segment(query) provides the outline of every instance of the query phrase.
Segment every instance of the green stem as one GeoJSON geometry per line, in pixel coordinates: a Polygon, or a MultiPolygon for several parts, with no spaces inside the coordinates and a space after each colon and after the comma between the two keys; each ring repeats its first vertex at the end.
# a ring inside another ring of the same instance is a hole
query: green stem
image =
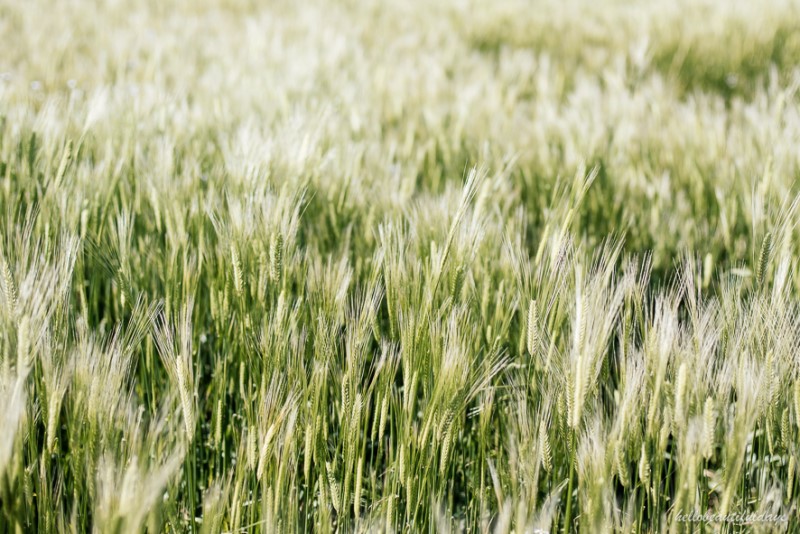
{"type": "Polygon", "coordinates": [[[196,533],[195,524],[195,514],[196,510],[195,491],[195,449],[193,443],[191,443],[189,451],[189,456],[187,460],[187,489],[189,497],[189,529],[192,534],[196,533]]]}
{"type": "Polygon", "coordinates": [[[570,460],[568,468],[569,470],[569,480],[567,494],[567,500],[564,524],[564,533],[566,534],[570,532],[572,509],[572,496],[574,484],[574,473],[573,464],[575,444],[574,436],[574,432],[570,432],[570,460]]]}

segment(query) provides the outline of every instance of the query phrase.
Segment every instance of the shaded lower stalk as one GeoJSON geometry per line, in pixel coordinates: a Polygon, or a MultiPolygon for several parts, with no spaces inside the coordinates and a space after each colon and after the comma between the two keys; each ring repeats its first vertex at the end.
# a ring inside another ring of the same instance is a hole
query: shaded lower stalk
{"type": "Polygon", "coordinates": [[[574,462],[574,451],[575,447],[574,436],[574,432],[570,432],[570,459],[568,468],[569,470],[569,478],[567,494],[567,500],[564,524],[564,533],[567,534],[571,531],[570,526],[571,526],[572,506],[572,496],[574,484],[574,470],[573,466],[574,462]]]}
{"type": "Polygon", "coordinates": [[[187,488],[189,499],[189,529],[192,534],[196,533],[195,518],[196,509],[195,486],[195,481],[196,475],[195,471],[196,467],[196,454],[193,442],[189,446],[189,451],[187,459],[186,473],[187,481],[187,488]]]}

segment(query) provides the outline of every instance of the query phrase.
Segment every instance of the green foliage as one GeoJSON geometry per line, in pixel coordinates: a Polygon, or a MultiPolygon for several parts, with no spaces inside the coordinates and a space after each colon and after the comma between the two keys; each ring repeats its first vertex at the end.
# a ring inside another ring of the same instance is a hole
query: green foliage
{"type": "MultiPolygon", "coordinates": [[[[0,1],[0,328],[0,532],[365,532],[426,531],[513,532],[651,532],[693,530],[677,521],[682,513],[788,513],[794,526],[800,430],[800,270],[798,180],[800,12],[791,2],[643,2],[635,9],[616,1],[521,2],[358,3],[220,1],[52,3],[0,1]]],[[[707,530],[735,531],[743,526],[718,524],[707,530]]]]}

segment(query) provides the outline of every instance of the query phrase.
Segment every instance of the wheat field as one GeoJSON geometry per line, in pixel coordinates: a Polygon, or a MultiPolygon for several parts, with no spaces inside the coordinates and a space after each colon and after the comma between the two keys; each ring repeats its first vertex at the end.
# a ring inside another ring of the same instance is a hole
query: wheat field
{"type": "Polygon", "coordinates": [[[448,532],[513,533],[800,532],[797,506],[800,423],[800,4],[793,1],[443,0],[439,2],[191,0],[0,0],[0,533],[261,532],[448,532]]]}

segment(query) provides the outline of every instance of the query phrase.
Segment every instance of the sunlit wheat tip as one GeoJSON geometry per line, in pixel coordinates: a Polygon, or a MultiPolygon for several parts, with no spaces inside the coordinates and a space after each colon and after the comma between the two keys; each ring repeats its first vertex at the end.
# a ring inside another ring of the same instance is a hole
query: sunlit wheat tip
{"type": "Polygon", "coordinates": [[[380,421],[378,431],[378,441],[382,443],[388,417],[388,400],[385,395],[382,400],[380,412],[380,421]]]}
{"type": "Polygon", "coordinates": [[[273,282],[278,283],[281,279],[283,268],[283,235],[279,232],[275,232],[271,235],[269,253],[270,259],[270,275],[273,282]]]}
{"type": "Polygon", "coordinates": [[[759,255],[757,269],[757,279],[760,286],[763,286],[767,275],[768,264],[772,250],[772,233],[768,231],[763,240],[759,255]]]}
{"type": "Polygon", "coordinates": [[[12,318],[16,313],[17,295],[16,288],[11,270],[8,261],[4,258],[2,259],[3,281],[3,288],[5,295],[6,305],[12,318]]]}
{"type": "Polygon", "coordinates": [[[538,321],[538,310],[536,300],[531,300],[529,305],[527,317],[527,347],[528,353],[532,356],[536,355],[538,347],[539,334],[538,329],[539,328],[538,321]]]}
{"type": "Polygon", "coordinates": [[[795,415],[795,419],[797,427],[800,428],[800,379],[794,380],[793,395],[795,415]]]}
{"type": "Polygon", "coordinates": [[[790,420],[789,408],[787,407],[783,409],[781,416],[780,432],[781,438],[781,443],[783,447],[788,449],[792,441],[792,432],[790,420]]]}
{"type": "Polygon", "coordinates": [[[237,249],[235,245],[231,245],[232,270],[233,274],[234,289],[236,296],[241,296],[243,289],[243,275],[241,261],[237,249]]]}
{"type": "Polygon", "coordinates": [[[714,403],[712,397],[707,397],[704,404],[703,415],[703,454],[704,458],[709,459],[713,453],[716,423],[716,417],[714,403]]]}
{"type": "Polygon", "coordinates": [[[549,474],[552,470],[552,455],[550,441],[546,426],[543,419],[539,424],[538,434],[539,440],[540,460],[543,468],[549,474]]]}
{"type": "Polygon", "coordinates": [[[650,471],[650,462],[647,453],[646,446],[643,442],[641,449],[640,458],[638,464],[638,475],[641,482],[645,486],[649,485],[651,469],[650,471]]]}
{"type": "Polygon", "coordinates": [[[685,401],[688,376],[688,367],[685,362],[680,365],[678,370],[674,388],[674,422],[677,427],[682,427],[685,421],[685,401]]]}

